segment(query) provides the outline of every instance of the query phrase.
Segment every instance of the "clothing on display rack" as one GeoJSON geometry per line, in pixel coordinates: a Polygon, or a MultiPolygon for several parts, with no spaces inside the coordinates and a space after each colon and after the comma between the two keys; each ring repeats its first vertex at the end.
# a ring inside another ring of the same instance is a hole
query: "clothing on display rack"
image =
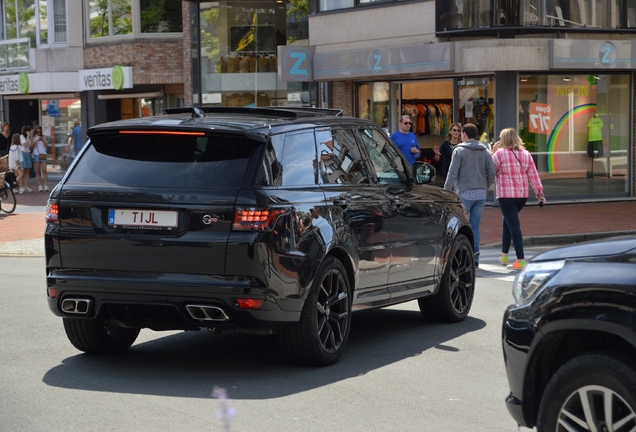
{"type": "Polygon", "coordinates": [[[445,102],[427,101],[423,100],[421,101],[403,101],[402,108],[402,113],[411,116],[413,123],[412,132],[418,135],[438,135],[442,136],[447,134],[449,126],[452,122],[453,114],[452,104],[445,102]]]}

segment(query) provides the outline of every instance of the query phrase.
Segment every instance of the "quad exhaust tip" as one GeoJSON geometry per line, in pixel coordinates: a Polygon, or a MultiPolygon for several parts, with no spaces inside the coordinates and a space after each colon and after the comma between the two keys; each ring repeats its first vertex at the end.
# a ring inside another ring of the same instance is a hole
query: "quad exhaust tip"
{"type": "Polygon", "coordinates": [[[90,299],[74,298],[67,298],[62,301],[61,306],[63,312],[71,314],[85,315],[89,312],[91,301],[90,299]]]}
{"type": "Polygon", "coordinates": [[[201,305],[186,305],[186,308],[191,317],[199,321],[229,321],[230,318],[228,316],[222,308],[217,306],[201,305]]]}

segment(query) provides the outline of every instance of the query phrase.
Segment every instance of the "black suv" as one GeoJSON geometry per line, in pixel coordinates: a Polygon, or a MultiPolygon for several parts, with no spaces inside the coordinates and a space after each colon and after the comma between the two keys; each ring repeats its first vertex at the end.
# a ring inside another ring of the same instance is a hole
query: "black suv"
{"type": "Polygon", "coordinates": [[[580,244],[548,251],[533,258],[515,280],[512,291],[516,302],[505,311],[503,326],[503,349],[510,391],[506,400],[508,409],[518,424],[527,427],[537,426],[538,432],[569,431],[635,431],[636,426],[636,236],[580,244]]]}
{"type": "Polygon", "coordinates": [[[455,323],[467,317],[473,300],[475,276],[472,232],[457,194],[430,185],[435,169],[422,162],[411,168],[384,132],[367,120],[342,117],[336,109],[218,108],[169,109],[164,116],[127,120],[95,126],[87,132],[89,140],[59,185],[52,191],[48,205],[45,239],[49,309],[63,318],[66,334],[75,347],[88,353],[110,353],[125,350],[133,343],[142,327],[157,330],[237,330],[277,334],[284,351],[297,363],[328,366],[339,358],[350,336],[351,310],[381,307],[417,299],[426,319],[455,323]]]}

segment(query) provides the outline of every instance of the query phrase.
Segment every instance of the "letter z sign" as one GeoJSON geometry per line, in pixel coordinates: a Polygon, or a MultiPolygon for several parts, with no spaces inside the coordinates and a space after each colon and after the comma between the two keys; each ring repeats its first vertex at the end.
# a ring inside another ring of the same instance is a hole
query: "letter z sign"
{"type": "Polygon", "coordinates": [[[545,134],[549,134],[551,130],[551,104],[534,103],[530,103],[529,112],[529,126],[528,130],[530,133],[545,134]]]}
{"type": "Polygon", "coordinates": [[[313,79],[313,56],[306,48],[295,47],[286,52],[283,62],[284,70],[287,76],[293,80],[298,81],[307,81],[313,79]]]}

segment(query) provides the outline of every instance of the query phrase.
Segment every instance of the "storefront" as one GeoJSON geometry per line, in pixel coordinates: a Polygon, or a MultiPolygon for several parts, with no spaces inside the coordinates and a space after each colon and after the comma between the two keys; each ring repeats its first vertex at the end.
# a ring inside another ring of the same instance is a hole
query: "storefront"
{"type": "MultiPolygon", "coordinates": [[[[466,64],[466,51],[461,42],[447,42],[428,45],[314,54],[312,72],[315,79],[329,82],[335,87],[352,81],[353,115],[370,119],[390,132],[397,130],[399,114],[410,114],[414,119],[412,130],[417,136],[421,147],[429,149],[440,144],[446,137],[449,124],[471,122],[478,126],[481,142],[491,143],[497,140],[499,131],[507,127],[513,127],[518,130],[527,148],[533,155],[549,199],[554,202],[623,198],[633,196],[634,172],[634,139],[633,132],[634,93],[633,72],[636,67],[636,41],[568,40],[556,39],[540,42],[549,56],[542,70],[487,71],[469,74],[455,69],[455,64],[466,64]]],[[[346,96],[338,100],[334,98],[333,107],[346,100],[346,96]]],[[[494,191],[490,190],[489,197],[494,200],[494,191]]]]}
{"type": "Polygon", "coordinates": [[[58,73],[24,73],[17,75],[8,75],[0,78],[0,91],[3,101],[4,117],[11,127],[11,133],[20,133],[23,127],[40,125],[49,145],[49,155],[48,164],[52,166],[66,166],[69,156],[67,146],[75,122],[82,120],[81,97],[77,72],[60,72],[58,73]]]}

